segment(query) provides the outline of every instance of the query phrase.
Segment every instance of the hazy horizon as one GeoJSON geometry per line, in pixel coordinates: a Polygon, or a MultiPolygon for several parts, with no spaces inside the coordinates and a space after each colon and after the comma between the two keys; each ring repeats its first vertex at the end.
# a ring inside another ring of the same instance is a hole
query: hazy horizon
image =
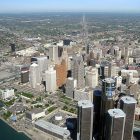
{"type": "Polygon", "coordinates": [[[1,7],[0,9],[0,13],[25,13],[50,12],[100,12],[119,13],[140,13],[140,0],[68,0],[50,0],[27,0],[22,1],[16,0],[5,0],[0,2],[1,7]]]}

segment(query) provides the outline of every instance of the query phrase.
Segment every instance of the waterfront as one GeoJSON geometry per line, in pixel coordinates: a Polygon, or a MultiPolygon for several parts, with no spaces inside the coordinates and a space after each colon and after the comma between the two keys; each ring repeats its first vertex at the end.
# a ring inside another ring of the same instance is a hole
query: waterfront
{"type": "Polygon", "coordinates": [[[3,121],[0,119],[0,131],[1,129],[0,134],[0,139],[3,140],[31,140],[31,139],[27,137],[24,133],[19,133],[16,131],[11,127],[3,121]]]}

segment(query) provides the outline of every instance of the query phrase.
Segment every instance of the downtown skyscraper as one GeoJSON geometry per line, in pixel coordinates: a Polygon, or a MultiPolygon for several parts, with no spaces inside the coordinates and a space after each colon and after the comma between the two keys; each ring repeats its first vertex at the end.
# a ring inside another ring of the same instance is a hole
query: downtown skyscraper
{"type": "Polygon", "coordinates": [[[92,135],[93,129],[93,115],[94,107],[91,101],[87,100],[82,100],[78,102],[78,119],[77,123],[78,121],[77,128],[77,140],[91,140],[93,139],[92,135]]]}
{"type": "Polygon", "coordinates": [[[81,57],[78,53],[77,55],[73,57],[72,66],[72,76],[76,81],[77,79],[77,88],[84,88],[85,86],[85,80],[84,76],[85,76],[84,64],[82,56],[81,57]]]}

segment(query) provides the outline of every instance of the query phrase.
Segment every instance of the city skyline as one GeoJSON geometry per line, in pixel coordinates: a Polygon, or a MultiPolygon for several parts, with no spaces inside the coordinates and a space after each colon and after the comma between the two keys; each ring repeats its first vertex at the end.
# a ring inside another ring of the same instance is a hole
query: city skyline
{"type": "Polygon", "coordinates": [[[87,0],[89,1],[83,0],[78,0],[74,1],[74,0],[69,1],[61,0],[62,1],[54,0],[49,1],[47,0],[42,0],[41,2],[38,0],[26,0],[22,1],[14,0],[6,0],[0,2],[1,7],[0,9],[0,13],[16,13],[39,12],[56,12],[54,11],[61,12],[101,12],[123,12],[136,13],[140,13],[140,8],[139,10],[140,5],[140,1],[138,0],[132,1],[134,0],[103,0],[105,1],[97,0],[87,0]]]}

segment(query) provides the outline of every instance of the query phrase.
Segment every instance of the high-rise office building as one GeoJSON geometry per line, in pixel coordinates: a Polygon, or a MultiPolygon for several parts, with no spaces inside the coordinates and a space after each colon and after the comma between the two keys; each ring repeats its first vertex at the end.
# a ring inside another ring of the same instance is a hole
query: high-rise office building
{"type": "Polygon", "coordinates": [[[41,78],[39,70],[39,68],[38,64],[34,63],[30,66],[30,70],[28,71],[30,71],[29,78],[30,83],[32,88],[36,88],[37,86],[37,85],[41,84],[41,78]]]}
{"type": "Polygon", "coordinates": [[[86,47],[86,54],[89,54],[90,50],[90,46],[89,43],[86,47]]]}
{"type": "Polygon", "coordinates": [[[75,89],[74,92],[74,100],[78,101],[83,100],[90,100],[92,103],[93,99],[93,90],[90,88],[84,88],[82,89],[75,89]]]}
{"type": "Polygon", "coordinates": [[[47,57],[37,57],[37,64],[39,65],[39,69],[41,73],[47,70],[48,68],[48,61],[47,57]]]}
{"type": "Polygon", "coordinates": [[[121,98],[120,103],[120,109],[122,109],[126,115],[125,127],[124,132],[124,136],[123,140],[132,140],[133,130],[134,121],[134,117],[136,105],[136,101],[133,97],[125,96],[121,98]]]}
{"type": "Polygon", "coordinates": [[[90,59],[94,59],[99,60],[102,58],[102,50],[98,48],[94,48],[90,53],[90,59]]]}
{"type": "Polygon", "coordinates": [[[101,101],[102,91],[99,89],[95,89],[93,92],[93,97],[94,111],[94,118],[93,131],[93,135],[95,135],[99,134],[100,125],[100,121],[101,107],[101,101]]]}
{"type": "Polygon", "coordinates": [[[116,84],[116,88],[121,87],[122,81],[122,76],[116,76],[115,79],[116,84]]]}
{"type": "Polygon", "coordinates": [[[133,83],[133,72],[129,72],[127,75],[126,80],[126,84],[129,85],[131,83],[133,83]]]}
{"type": "Polygon", "coordinates": [[[118,76],[119,69],[120,68],[116,66],[116,63],[112,62],[111,62],[109,66],[108,73],[108,74],[109,77],[113,77],[118,76]]]}
{"type": "Polygon", "coordinates": [[[125,47],[125,58],[129,58],[127,57],[132,56],[133,52],[133,49],[129,47],[125,47]]]}
{"type": "Polygon", "coordinates": [[[39,66],[39,70],[41,78],[42,81],[43,78],[43,72],[45,72],[48,68],[48,61],[47,57],[36,57],[38,66],[39,66]]]}
{"type": "Polygon", "coordinates": [[[55,92],[57,88],[56,79],[56,69],[55,71],[53,66],[50,66],[46,72],[45,70],[45,81],[46,87],[46,91],[51,92],[55,92]]]}
{"type": "Polygon", "coordinates": [[[27,71],[21,71],[21,83],[25,83],[29,82],[29,70],[25,70],[27,71]]]}
{"type": "Polygon", "coordinates": [[[124,112],[120,109],[112,109],[108,110],[108,112],[106,116],[105,127],[105,140],[123,140],[124,135],[125,119],[126,116],[124,112]]]}
{"type": "Polygon", "coordinates": [[[113,94],[116,94],[114,92],[116,88],[116,84],[114,79],[110,78],[105,78],[107,79],[102,80],[102,85],[103,95],[108,96],[106,97],[111,97],[112,99],[113,94]]]}
{"type": "Polygon", "coordinates": [[[109,77],[109,62],[105,63],[107,62],[103,63],[105,62],[101,63],[100,68],[100,75],[101,79],[103,79],[109,77]]]}
{"type": "Polygon", "coordinates": [[[102,139],[105,138],[105,123],[107,111],[110,109],[113,109],[114,107],[113,97],[112,99],[114,92],[114,91],[116,87],[115,82],[115,80],[111,78],[107,78],[103,80],[102,81],[102,93],[103,91],[102,95],[101,108],[101,123],[100,121],[101,125],[101,132],[100,136],[101,134],[102,139]]]}
{"type": "Polygon", "coordinates": [[[84,65],[83,58],[79,55],[73,57],[72,66],[72,77],[77,80],[77,88],[84,88],[85,86],[85,77],[84,79],[85,74],[84,69],[84,65]]]}
{"type": "Polygon", "coordinates": [[[63,47],[59,47],[58,45],[58,57],[60,58],[62,55],[63,51],[63,47]]]}
{"type": "Polygon", "coordinates": [[[77,129],[77,140],[91,140],[93,139],[92,135],[93,129],[93,115],[94,107],[91,101],[87,100],[81,100],[83,101],[79,101],[78,104],[78,114],[77,129]]]}
{"type": "Polygon", "coordinates": [[[113,46],[111,49],[111,53],[113,56],[117,56],[117,55],[120,50],[118,46],[113,46]]]}
{"type": "Polygon", "coordinates": [[[11,43],[10,45],[11,49],[11,52],[15,52],[16,48],[15,44],[11,43]]]}
{"type": "Polygon", "coordinates": [[[54,46],[51,46],[47,49],[49,49],[49,55],[48,53],[49,60],[55,62],[53,63],[57,63],[58,59],[58,46],[52,45],[54,46]]]}
{"type": "Polygon", "coordinates": [[[84,75],[85,77],[84,73],[85,75],[84,68],[84,63],[81,61],[78,68],[78,73],[77,86],[78,88],[82,88],[85,87],[85,80],[84,75]]]}
{"type": "Polygon", "coordinates": [[[77,86],[77,81],[75,80],[71,77],[69,77],[66,82],[66,96],[67,96],[73,99],[74,97],[74,90],[77,86]]]}
{"type": "Polygon", "coordinates": [[[98,86],[98,69],[96,68],[94,68],[90,66],[91,67],[86,67],[85,70],[85,76],[86,86],[93,88],[96,88],[94,87],[98,86]]]}
{"type": "Polygon", "coordinates": [[[89,60],[87,65],[90,66],[91,66],[95,67],[98,61],[94,59],[91,59],[89,60]]]}
{"type": "Polygon", "coordinates": [[[67,69],[66,60],[63,59],[61,63],[59,64],[57,64],[55,65],[56,75],[57,86],[60,87],[66,83],[67,73],[67,69]]]}

